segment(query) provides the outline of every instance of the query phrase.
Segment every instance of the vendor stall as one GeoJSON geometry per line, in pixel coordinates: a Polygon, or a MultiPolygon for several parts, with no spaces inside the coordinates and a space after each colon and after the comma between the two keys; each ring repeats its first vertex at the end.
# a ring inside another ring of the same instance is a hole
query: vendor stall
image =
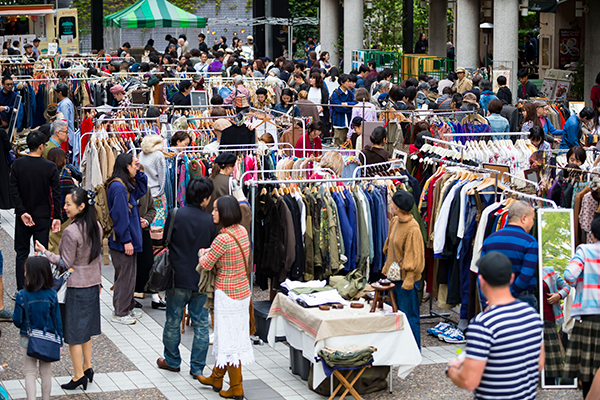
{"type": "Polygon", "coordinates": [[[138,29],[143,28],[160,28],[164,27],[183,28],[205,28],[207,23],[207,18],[198,16],[183,10],[177,7],[165,0],[139,0],[134,4],[116,13],[109,15],[104,18],[104,25],[106,28],[105,45],[105,49],[118,49],[122,43],[120,36],[121,29],[128,28],[138,29]]]}
{"type": "Polygon", "coordinates": [[[326,377],[322,363],[316,363],[315,358],[321,349],[326,346],[341,348],[359,344],[363,346],[373,346],[378,349],[374,354],[374,366],[398,366],[398,377],[405,378],[421,361],[421,355],[404,313],[381,312],[369,313],[369,307],[353,308],[346,306],[342,309],[323,311],[318,308],[304,308],[280,292],[274,299],[269,315],[271,319],[268,341],[272,347],[275,343],[275,338],[284,336],[292,348],[302,351],[303,356],[313,364],[313,387],[317,387],[326,377]]]}

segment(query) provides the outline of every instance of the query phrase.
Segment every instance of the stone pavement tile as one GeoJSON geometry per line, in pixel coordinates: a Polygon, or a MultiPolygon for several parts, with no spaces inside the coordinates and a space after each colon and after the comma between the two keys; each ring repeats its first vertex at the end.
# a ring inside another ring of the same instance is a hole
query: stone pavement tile
{"type": "Polygon", "coordinates": [[[113,392],[105,393],[85,393],[62,396],[52,397],[52,400],[112,400],[116,399],[123,400],[162,400],[167,398],[161,394],[159,390],[153,388],[151,389],[141,389],[122,391],[117,394],[113,392]]]}

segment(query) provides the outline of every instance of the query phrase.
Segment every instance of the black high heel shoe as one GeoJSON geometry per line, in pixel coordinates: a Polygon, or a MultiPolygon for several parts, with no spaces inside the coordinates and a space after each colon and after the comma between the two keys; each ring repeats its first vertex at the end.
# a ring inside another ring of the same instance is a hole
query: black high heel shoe
{"type": "Polygon", "coordinates": [[[61,388],[68,390],[73,390],[79,387],[79,386],[83,386],[83,390],[87,389],[88,382],[88,378],[84,375],[83,377],[76,381],[71,380],[69,383],[61,385],[61,388]]]}
{"type": "Polygon", "coordinates": [[[90,383],[94,382],[93,381],[94,372],[92,368],[90,368],[84,371],[84,375],[88,378],[89,382],[90,383]]]}

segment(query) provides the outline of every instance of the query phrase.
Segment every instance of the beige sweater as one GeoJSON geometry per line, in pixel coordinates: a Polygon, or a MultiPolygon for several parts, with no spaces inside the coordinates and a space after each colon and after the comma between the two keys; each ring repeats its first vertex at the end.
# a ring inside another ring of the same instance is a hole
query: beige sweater
{"type": "Polygon", "coordinates": [[[382,273],[386,276],[393,261],[399,262],[401,269],[401,275],[403,283],[402,288],[406,290],[410,290],[414,287],[414,283],[419,281],[425,265],[424,246],[421,232],[418,223],[412,218],[407,222],[399,222],[399,217],[395,216],[390,223],[388,234],[383,251],[387,258],[382,273]],[[393,253],[390,242],[393,242],[395,260],[392,260],[393,253]]]}

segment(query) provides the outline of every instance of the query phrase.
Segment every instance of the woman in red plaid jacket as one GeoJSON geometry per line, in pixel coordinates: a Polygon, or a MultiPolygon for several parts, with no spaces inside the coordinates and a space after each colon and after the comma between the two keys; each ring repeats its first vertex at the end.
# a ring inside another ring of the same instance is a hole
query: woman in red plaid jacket
{"type": "Polygon", "coordinates": [[[197,378],[204,385],[212,386],[214,391],[220,391],[220,395],[225,398],[243,399],[242,373],[241,367],[255,361],[249,332],[250,324],[249,306],[251,294],[246,269],[250,246],[248,232],[241,224],[242,214],[237,200],[232,196],[227,195],[218,198],[214,203],[212,213],[214,223],[223,227],[209,249],[199,249],[199,267],[206,269],[216,268],[214,304],[214,331],[213,352],[216,361],[211,376],[207,378],[201,375],[197,378]],[[229,373],[230,387],[227,391],[221,390],[224,373],[229,373]]]}

